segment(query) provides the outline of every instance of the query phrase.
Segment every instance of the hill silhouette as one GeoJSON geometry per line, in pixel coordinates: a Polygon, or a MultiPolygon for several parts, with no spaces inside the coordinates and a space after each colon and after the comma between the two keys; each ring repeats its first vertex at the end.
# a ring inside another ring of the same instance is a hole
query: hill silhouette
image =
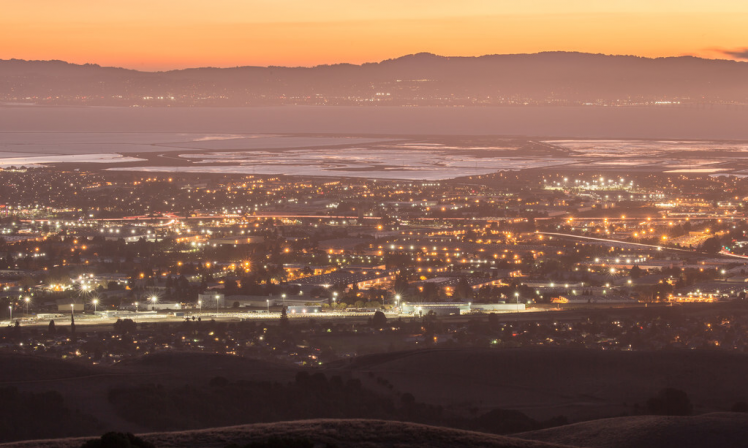
{"type": "Polygon", "coordinates": [[[692,57],[651,58],[567,52],[547,52],[534,54],[489,55],[477,57],[447,57],[423,53],[361,65],[343,64],[308,67],[272,67],[198,68],[157,72],[147,72],[89,64],[79,65],[58,61],[0,60],[0,99],[44,103],[69,103],[139,105],[187,104],[192,105],[343,104],[449,104],[472,105],[508,104],[557,104],[604,103],[612,105],[664,101],[697,102],[745,102],[748,98],[748,62],[703,59],[692,57]]]}

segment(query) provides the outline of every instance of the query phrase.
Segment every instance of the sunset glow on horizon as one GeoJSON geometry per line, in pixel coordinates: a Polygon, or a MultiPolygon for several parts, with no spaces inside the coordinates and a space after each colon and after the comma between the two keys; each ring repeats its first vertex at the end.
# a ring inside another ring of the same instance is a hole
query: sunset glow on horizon
{"type": "Polygon", "coordinates": [[[298,0],[260,1],[220,0],[209,3],[195,0],[151,2],[136,0],[125,3],[96,2],[89,0],[40,0],[5,4],[0,20],[0,59],[57,60],[150,70],[207,66],[224,67],[254,65],[312,66],[322,64],[375,62],[421,51],[448,56],[468,56],[549,51],[572,51],[657,57],[691,55],[708,58],[748,60],[748,3],[736,0],[698,1],[657,1],[531,0],[524,2],[469,0],[460,2],[433,0],[358,2],[331,0],[308,2],[298,0]]]}

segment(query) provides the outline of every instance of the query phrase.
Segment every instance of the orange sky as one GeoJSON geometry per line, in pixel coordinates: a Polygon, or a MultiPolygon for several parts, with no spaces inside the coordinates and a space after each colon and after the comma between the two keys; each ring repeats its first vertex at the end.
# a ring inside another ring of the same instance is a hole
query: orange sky
{"type": "Polygon", "coordinates": [[[0,18],[0,59],[58,59],[78,63],[94,63],[146,70],[207,66],[270,65],[306,66],[326,63],[375,61],[423,51],[446,55],[473,55],[561,50],[648,56],[675,56],[689,54],[712,58],[735,58],[722,51],[740,52],[748,48],[748,1],[742,0],[628,0],[396,0],[127,0],[25,0],[3,2],[0,18]]]}

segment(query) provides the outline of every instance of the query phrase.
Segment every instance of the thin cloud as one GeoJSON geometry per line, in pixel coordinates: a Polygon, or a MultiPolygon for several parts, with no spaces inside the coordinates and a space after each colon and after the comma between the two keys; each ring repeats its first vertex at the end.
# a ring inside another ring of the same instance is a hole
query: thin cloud
{"type": "Polygon", "coordinates": [[[748,60],[748,48],[739,49],[731,50],[722,49],[718,50],[721,53],[736,59],[748,60]]]}

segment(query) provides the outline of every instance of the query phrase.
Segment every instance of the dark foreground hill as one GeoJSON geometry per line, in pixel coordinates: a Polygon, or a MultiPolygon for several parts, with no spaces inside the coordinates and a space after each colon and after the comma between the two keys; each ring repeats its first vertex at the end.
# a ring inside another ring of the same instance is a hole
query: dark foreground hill
{"type": "Polygon", "coordinates": [[[53,358],[7,353],[1,353],[0,358],[0,384],[16,384],[20,382],[51,381],[66,378],[75,378],[96,375],[109,372],[109,369],[102,367],[87,366],[53,358]]]}
{"type": "Polygon", "coordinates": [[[520,438],[596,448],[626,448],[630,447],[647,448],[675,447],[682,448],[705,448],[710,447],[735,448],[748,446],[748,414],[734,413],[715,413],[698,416],[688,417],[644,416],[603,419],[513,435],[520,438]]]}
{"type": "Polygon", "coordinates": [[[187,380],[192,380],[200,378],[211,378],[218,375],[238,379],[251,380],[265,380],[286,381],[293,378],[299,368],[276,362],[260,360],[235,356],[205,353],[174,352],[161,352],[136,358],[128,359],[119,363],[112,367],[113,372],[150,373],[177,376],[187,380]]]}
{"type": "Polygon", "coordinates": [[[339,369],[360,378],[364,385],[376,390],[412,393],[418,401],[442,406],[448,411],[460,411],[481,414],[492,409],[510,409],[520,411],[535,419],[546,419],[561,415],[566,416],[571,422],[643,413],[648,399],[664,388],[674,388],[687,392],[696,414],[730,410],[735,403],[748,400],[748,355],[721,351],[685,351],[630,352],[559,349],[433,349],[359,357],[347,363],[331,367],[331,372],[339,369]]]}
{"type": "MultiPolygon", "coordinates": [[[[143,432],[155,429],[123,418],[111,401],[111,392],[125,388],[136,388],[142,385],[168,385],[172,387],[187,387],[208,384],[211,378],[224,377],[239,381],[275,381],[283,383],[293,379],[299,369],[275,363],[233,356],[198,353],[170,352],[144,356],[128,360],[112,366],[88,365],[46,357],[0,353],[0,442],[40,437],[58,437],[95,434],[115,429],[133,432],[143,432]]],[[[215,426],[203,422],[199,427],[215,426]]],[[[189,427],[184,425],[176,429],[189,427]]]]}
{"type": "MultiPolygon", "coordinates": [[[[296,439],[307,439],[316,444],[323,445],[327,444],[340,448],[370,448],[386,446],[404,448],[459,448],[463,447],[524,448],[553,448],[562,446],[555,444],[439,427],[408,423],[374,420],[306,420],[288,422],[248,425],[179,432],[142,434],[141,438],[152,443],[158,448],[196,447],[207,448],[222,448],[232,443],[242,446],[253,441],[264,441],[273,436],[296,439]]],[[[1,448],[79,448],[88,438],[69,438],[54,440],[39,440],[5,444],[0,444],[1,448]]]]}
{"type": "Polygon", "coordinates": [[[525,432],[581,421],[661,412],[649,402],[664,389],[676,389],[687,393],[689,409],[696,415],[728,411],[741,402],[748,402],[748,355],[723,351],[619,352],[552,349],[462,349],[430,349],[365,356],[310,370],[242,357],[194,353],[159,353],[129,360],[110,367],[80,365],[72,362],[22,356],[0,357],[4,369],[0,401],[0,441],[92,435],[113,431],[144,433],[159,431],[185,431],[224,426],[318,419],[362,419],[410,422],[504,435],[525,432]]]}

